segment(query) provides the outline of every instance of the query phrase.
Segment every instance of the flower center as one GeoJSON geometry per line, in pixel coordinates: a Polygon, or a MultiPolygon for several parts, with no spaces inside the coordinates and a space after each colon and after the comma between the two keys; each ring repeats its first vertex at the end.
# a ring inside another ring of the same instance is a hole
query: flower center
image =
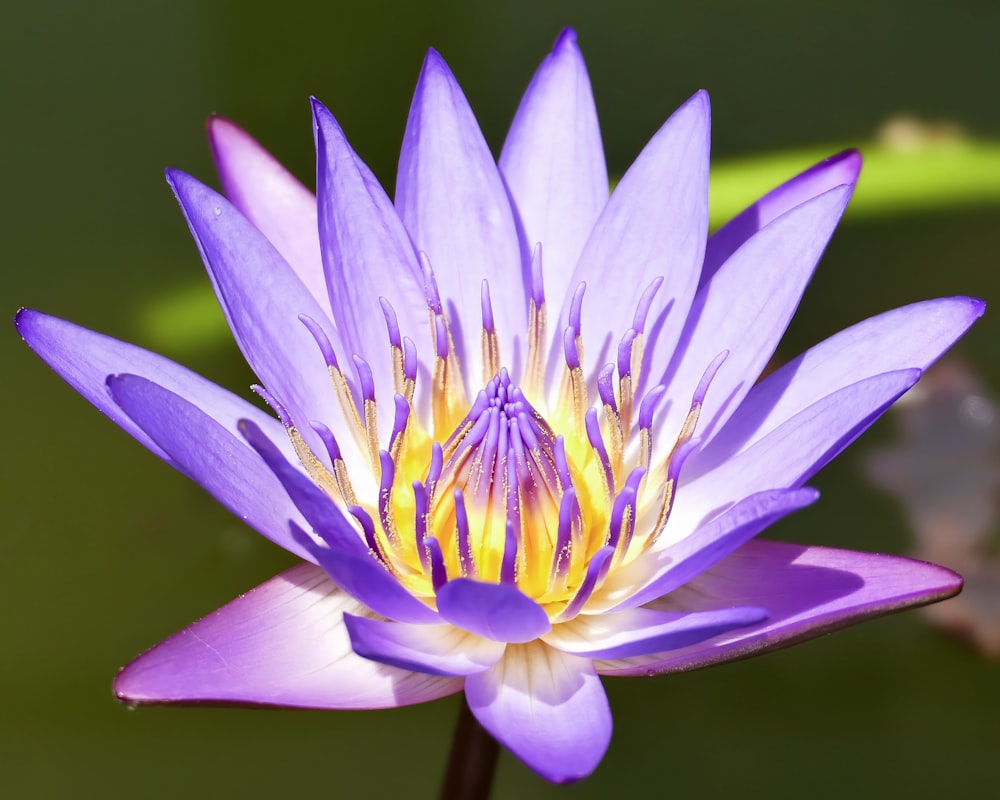
{"type": "Polygon", "coordinates": [[[680,466],[689,450],[701,403],[725,352],[708,367],[672,450],[653,463],[653,420],[666,388],[655,385],[637,400],[645,318],[660,281],[653,282],[639,297],[633,324],[619,342],[616,364],[607,364],[594,381],[601,405],[590,408],[588,385],[583,369],[583,339],[580,327],[584,285],[574,292],[562,341],[565,366],[558,403],[547,419],[527,397],[544,398],[545,307],[537,264],[533,264],[523,391],[503,365],[486,282],[482,288],[482,338],[484,386],[471,404],[466,400],[460,361],[429,265],[424,262],[433,362],[424,365],[430,380],[428,420],[413,412],[418,363],[414,343],[401,335],[392,306],[383,300],[394,378],[395,412],[386,450],[380,447],[372,370],[362,358],[354,356],[355,376],[349,380],[319,324],[303,317],[325,358],[348,428],[368,462],[379,489],[356,494],[336,436],[324,425],[312,425],[326,447],[328,463],[316,457],[276,399],[262,392],[282,419],[305,469],[339,506],[353,516],[372,554],[413,593],[433,605],[438,588],[458,577],[514,585],[541,604],[553,619],[575,615],[612,569],[627,564],[653,544],[667,523],[680,466]]]}

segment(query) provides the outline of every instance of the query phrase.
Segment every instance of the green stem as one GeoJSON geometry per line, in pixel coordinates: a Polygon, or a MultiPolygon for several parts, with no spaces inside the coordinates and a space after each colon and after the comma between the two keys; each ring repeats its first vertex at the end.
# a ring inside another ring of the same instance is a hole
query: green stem
{"type": "Polygon", "coordinates": [[[441,793],[441,800],[489,800],[499,752],[499,745],[481,725],[472,713],[463,697],[450,752],[441,793]]]}

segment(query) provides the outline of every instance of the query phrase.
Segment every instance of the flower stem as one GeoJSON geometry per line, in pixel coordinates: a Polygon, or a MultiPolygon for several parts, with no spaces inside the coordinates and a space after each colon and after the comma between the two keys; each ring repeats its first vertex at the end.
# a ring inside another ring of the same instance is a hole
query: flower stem
{"type": "Polygon", "coordinates": [[[456,725],[441,793],[441,800],[487,800],[490,794],[500,747],[494,738],[481,726],[469,708],[467,701],[463,698],[456,725]]]}

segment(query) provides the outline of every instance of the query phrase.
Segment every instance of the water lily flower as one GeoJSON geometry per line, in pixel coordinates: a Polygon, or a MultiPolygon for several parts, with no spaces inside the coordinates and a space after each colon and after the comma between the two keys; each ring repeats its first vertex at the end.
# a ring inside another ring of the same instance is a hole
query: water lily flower
{"type": "Polygon", "coordinates": [[[918,303],[857,323],[760,379],[851,196],[861,159],[851,151],[822,162],[764,197],[715,234],[708,237],[709,101],[700,91],[664,122],[611,193],[589,81],[573,32],[566,31],[533,77],[496,162],[455,77],[436,51],[423,64],[406,127],[393,202],[351,146],[329,110],[312,102],[318,169],[315,197],[242,130],[222,118],[210,120],[210,137],[225,196],[177,170],[167,172],[234,335],[274,415],[158,355],[29,309],[15,320],[27,344],[100,410],[265,536],[303,561],[158,645],[125,667],[114,684],[118,697],[132,703],[211,701],[341,709],[402,706],[461,692],[481,725],[532,769],[553,782],[579,779],[594,770],[608,747],[613,723],[600,676],[647,675],[689,670],[770,650],[865,618],[953,595],[961,578],[942,567],[895,557],[753,539],[764,527],[818,498],[804,483],[874,421],[984,311],[982,302],[961,296],[918,303]]]}

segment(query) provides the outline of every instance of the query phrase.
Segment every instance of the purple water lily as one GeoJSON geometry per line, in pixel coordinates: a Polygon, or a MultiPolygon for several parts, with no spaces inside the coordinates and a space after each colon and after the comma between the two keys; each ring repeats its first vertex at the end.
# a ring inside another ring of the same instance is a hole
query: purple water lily
{"type": "Polygon", "coordinates": [[[464,691],[475,718],[499,741],[546,779],[563,782],[589,775],[606,751],[613,727],[601,675],[647,675],[688,670],[777,648],[861,619],[953,595],[962,581],[944,568],[901,558],[753,540],[769,524],[818,498],[804,483],[878,417],[984,312],[982,302],[964,297],[927,301],[885,313],[835,335],[758,382],[853,191],[861,160],[853,151],[826,160],[767,195],[709,238],[708,233],[709,105],[706,93],[695,94],[656,133],[611,194],[588,76],[572,32],[565,32],[542,64],[523,98],[497,164],[452,73],[433,50],[423,65],[404,137],[394,204],[351,147],[330,111],[313,101],[318,168],[315,198],[244,132],[224,119],[212,119],[209,132],[226,197],[177,170],[168,174],[236,339],[274,416],[160,356],[28,309],[19,312],[16,325],[30,346],[93,404],[266,537],[304,560],[132,661],[115,680],[117,696],[132,703],[211,701],[339,709],[401,706],[464,691]]]}

